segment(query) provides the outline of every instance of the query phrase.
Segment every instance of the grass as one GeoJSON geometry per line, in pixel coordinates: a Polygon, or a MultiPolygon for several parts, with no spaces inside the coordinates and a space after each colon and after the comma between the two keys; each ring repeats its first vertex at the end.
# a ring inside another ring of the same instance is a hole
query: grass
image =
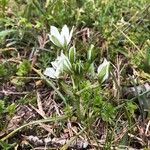
{"type": "Polygon", "coordinates": [[[41,0],[36,1],[34,0],[18,1],[10,0],[1,0],[0,3],[0,121],[0,149],[59,149],[63,150],[70,149],[127,149],[131,148],[138,149],[150,149],[149,139],[150,135],[150,120],[149,116],[150,112],[149,93],[149,72],[150,64],[149,45],[150,29],[149,20],[150,6],[147,0],[131,0],[127,1],[107,0],[47,0],[44,2],[41,0]],[[51,26],[56,26],[60,32],[65,23],[69,28],[70,31],[73,26],[73,34],[70,43],[62,48],[50,40],[49,35],[51,26]],[[63,50],[67,61],[63,66],[59,78],[53,79],[44,75],[44,70],[48,67],[52,67],[51,62],[56,60],[63,50]],[[107,67],[102,68],[98,74],[97,69],[103,67],[104,58],[110,63],[109,70],[109,79],[104,79],[107,74],[107,67]]]}

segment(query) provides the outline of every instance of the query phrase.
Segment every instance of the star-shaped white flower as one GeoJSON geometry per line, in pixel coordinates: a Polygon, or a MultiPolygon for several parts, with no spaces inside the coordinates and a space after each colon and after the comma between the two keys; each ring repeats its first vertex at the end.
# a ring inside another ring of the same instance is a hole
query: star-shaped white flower
{"type": "Polygon", "coordinates": [[[67,25],[64,25],[60,33],[58,30],[59,29],[54,26],[51,26],[50,31],[50,36],[49,34],[50,39],[56,46],[61,47],[61,48],[67,46],[70,42],[72,37],[73,31],[73,27],[69,33],[69,27],[68,29],[67,25]]]}
{"type": "Polygon", "coordinates": [[[65,72],[72,72],[72,66],[67,56],[65,56],[62,52],[61,55],[57,57],[55,61],[51,62],[52,66],[53,67],[46,68],[45,72],[44,70],[44,75],[49,76],[51,78],[55,78],[53,79],[58,78],[59,78],[62,73],[65,72]]]}

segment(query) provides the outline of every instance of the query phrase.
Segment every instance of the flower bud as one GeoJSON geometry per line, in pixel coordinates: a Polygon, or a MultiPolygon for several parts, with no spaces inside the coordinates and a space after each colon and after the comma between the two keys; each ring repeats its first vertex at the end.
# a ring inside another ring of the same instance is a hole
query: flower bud
{"type": "Polygon", "coordinates": [[[94,53],[93,48],[94,50],[94,45],[92,44],[89,49],[87,55],[88,60],[89,62],[93,62],[94,60],[94,53]]]}
{"type": "Polygon", "coordinates": [[[71,63],[74,63],[76,59],[76,50],[74,46],[72,46],[69,50],[69,59],[71,63]]]}
{"type": "Polygon", "coordinates": [[[110,62],[108,62],[105,58],[103,62],[101,65],[100,64],[97,71],[98,73],[98,78],[101,83],[102,83],[107,79],[108,79],[109,74],[109,70],[110,62]]]}

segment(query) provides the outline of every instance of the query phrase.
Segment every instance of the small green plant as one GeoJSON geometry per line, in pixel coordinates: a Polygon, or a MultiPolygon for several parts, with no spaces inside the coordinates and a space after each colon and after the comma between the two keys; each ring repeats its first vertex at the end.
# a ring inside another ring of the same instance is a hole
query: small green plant
{"type": "Polygon", "coordinates": [[[3,81],[9,80],[10,77],[14,75],[15,75],[17,69],[16,68],[16,64],[8,62],[6,62],[1,64],[0,65],[0,78],[4,79],[0,81],[2,82],[0,83],[3,83],[3,81]]]}
{"type": "Polygon", "coordinates": [[[0,116],[1,116],[6,113],[8,113],[8,115],[13,115],[15,111],[16,107],[15,103],[13,103],[7,106],[4,100],[0,100],[0,116]]]}
{"type": "Polygon", "coordinates": [[[5,77],[3,76],[7,75],[7,70],[4,65],[5,64],[0,64],[0,77],[5,77]]]}
{"type": "Polygon", "coordinates": [[[82,114],[86,115],[85,116],[89,113],[93,111],[93,118],[101,117],[102,120],[109,123],[113,123],[113,119],[114,119],[116,115],[116,111],[115,106],[114,106],[103,97],[105,96],[99,93],[102,91],[99,86],[93,86],[93,84],[89,81],[86,81],[82,82],[82,89],[87,89],[85,90],[83,90],[81,94],[80,93],[80,97],[82,101],[81,103],[82,103],[84,109],[82,110],[82,114]]]}
{"type": "Polygon", "coordinates": [[[7,115],[11,117],[15,112],[16,108],[16,104],[15,103],[9,104],[7,104],[4,100],[0,100],[0,120],[2,120],[0,123],[0,129],[3,129],[3,125],[4,127],[6,122],[4,121],[3,121],[6,116],[7,115]]]}
{"type": "Polygon", "coordinates": [[[6,7],[9,1],[10,0],[1,0],[0,3],[0,7],[2,11],[0,11],[0,17],[1,15],[4,16],[5,15],[6,7]]]}
{"type": "Polygon", "coordinates": [[[30,64],[28,60],[23,60],[23,62],[19,64],[17,73],[15,73],[19,76],[24,76],[28,74],[30,70],[30,64]]]}
{"type": "Polygon", "coordinates": [[[0,100],[0,114],[3,114],[5,110],[5,104],[3,100],[0,100]]]}
{"type": "MultiPolygon", "coordinates": [[[[37,102],[37,97],[36,90],[40,95],[43,110],[48,118],[49,117],[45,108],[44,100],[48,97],[48,92],[52,93],[52,98],[56,104],[63,100],[60,107],[57,108],[58,112],[62,112],[68,116],[64,119],[62,127],[58,129],[62,131],[68,120],[75,131],[85,127],[86,129],[83,137],[87,135],[90,143],[94,142],[97,149],[111,149],[114,144],[117,149],[124,149],[128,146],[133,146],[132,142],[137,136],[136,142],[142,143],[140,139],[143,135],[139,134],[140,129],[134,128],[135,122],[138,123],[142,115],[145,126],[140,126],[144,131],[144,137],[148,135],[148,130],[143,128],[148,126],[147,121],[149,118],[149,104],[148,91],[143,95],[139,94],[139,104],[134,103],[134,99],[130,100],[126,100],[121,89],[129,85],[128,74],[133,74],[140,84],[149,80],[150,66],[149,34],[149,7],[148,0],[131,0],[127,2],[124,0],[120,1],[114,0],[40,0],[0,0],[0,99],[0,130],[5,130],[9,119],[13,116],[16,106],[12,101],[18,104],[31,105],[35,106],[37,102]],[[108,81],[110,64],[109,59],[113,64],[113,73],[108,81]],[[47,88],[42,80],[44,80],[54,89],[54,93],[50,88],[47,93],[47,88]],[[130,73],[124,70],[127,64],[134,70],[130,73]],[[37,86],[33,91],[28,93],[31,84],[37,86]],[[35,58],[32,68],[28,58],[35,58]],[[105,143],[98,143],[104,140],[100,139],[106,136],[105,143]],[[74,121],[77,125],[79,120],[80,127],[74,125],[74,121]],[[66,24],[74,27],[69,29],[66,24]],[[39,70],[44,70],[43,75],[39,70]],[[5,94],[9,101],[5,100],[5,94]],[[50,33],[46,34],[49,30],[50,28],[50,33]],[[19,65],[18,60],[21,62],[19,65]]],[[[14,149],[10,143],[15,139],[17,144],[15,148],[21,148],[16,135],[15,137],[9,140],[5,143],[0,141],[0,149],[14,149]]],[[[146,147],[147,142],[147,138],[142,139],[144,144],[142,148],[146,147]]],[[[51,116],[56,116],[55,111],[52,111],[51,116]]],[[[19,127],[13,134],[23,129],[19,127]]],[[[57,133],[57,129],[53,131],[57,133]]],[[[5,140],[10,136],[6,136],[5,140]]]]}
{"type": "Polygon", "coordinates": [[[133,116],[135,112],[136,108],[137,110],[137,106],[138,105],[134,104],[134,102],[130,102],[130,101],[126,103],[126,108],[130,115],[133,116]]]}
{"type": "Polygon", "coordinates": [[[150,48],[148,47],[146,51],[144,64],[143,65],[143,69],[145,72],[150,73],[150,48]]]}
{"type": "MultiPolygon", "coordinates": [[[[80,119],[80,120],[84,117],[82,113],[81,112],[82,103],[80,94],[84,91],[88,90],[89,89],[93,86],[93,87],[100,86],[101,88],[101,84],[108,78],[109,72],[109,68],[110,64],[105,58],[103,62],[103,63],[99,66],[96,72],[95,71],[94,65],[95,55],[93,49],[95,47],[90,48],[87,52],[87,57],[84,61],[77,57],[77,52],[75,46],[68,48],[69,47],[69,43],[71,39],[73,30],[69,34],[69,30],[67,26],[65,25],[62,30],[60,35],[57,28],[55,27],[51,27],[51,30],[50,39],[56,46],[61,47],[63,48],[63,52],[62,50],[60,56],[57,56],[56,60],[51,62],[52,67],[46,68],[46,69],[43,74],[51,78],[56,79],[62,78],[67,75],[71,79],[72,83],[72,90],[70,90],[70,91],[70,95],[72,99],[76,109],[78,119],[80,119]],[[96,82],[91,85],[91,86],[87,86],[83,88],[81,86],[83,82],[87,80],[86,77],[91,76],[90,80],[93,82],[94,81],[96,82]]],[[[108,105],[107,110],[108,108],[107,112],[109,113],[108,116],[111,112],[111,105],[108,105]]],[[[64,81],[64,83],[61,82],[63,86],[67,87],[67,85],[64,81]]],[[[63,88],[66,90],[64,91],[69,91],[69,89],[63,88]]],[[[107,116],[106,115],[105,120],[109,117],[107,116]]],[[[104,111],[103,115],[104,117],[104,111]]]]}
{"type": "Polygon", "coordinates": [[[16,105],[17,104],[14,103],[10,104],[8,107],[7,105],[6,111],[8,114],[8,115],[12,116],[14,113],[16,109],[16,105]]]}
{"type": "Polygon", "coordinates": [[[10,150],[15,147],[16,143],[10,144],[9,144],[5,142],[0,140],[0,148],[4,150],[10,150]]]}

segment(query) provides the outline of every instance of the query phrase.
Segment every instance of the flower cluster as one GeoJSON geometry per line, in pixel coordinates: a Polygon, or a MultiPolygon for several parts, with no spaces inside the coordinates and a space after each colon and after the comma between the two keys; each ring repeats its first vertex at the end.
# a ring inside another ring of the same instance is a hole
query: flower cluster
{"type": "MultiPolygon", "coordinates": [[[[84,67],[81,61],[82,60],[76,61],[76,50],[74,46],[72,46],[68,51],[68,56],[66,56],[62,51],[60,55],[60,56],[57,57],[55,61],[51,62],[52,67],[46,68],[46,69],[43,74],[51,78],[56,79],[60,77],[64,72],[67,73],[72,73],[77,71],[79,75],[80,74],[84,72],[81,71],[84,67]]],[[[64,48],[66,48],[69,44],[71,40],[73,32],[73,27],[70,32],[69,29],[67,26],[68,25],[64,25],[60,33],[57,28],[53,26],[51,26],[50,33],[49,37],[52,42],[57,46],[63,49],[64,48]]],[[[103,63],[99,65],[98,69],[97,70],[97,76],[98,80],[102,83],[107,79],[108,79],[109,74],[109,70],[110,62],[108,62],[105,58],[103,62],[103,63]]],[[[92,46],[88,53],[87,58],[90,64],[90,66],[92,66],[94,59],[93,60],[94,56],[92,49],[93,49],[93,46],[92,46]]]]}

